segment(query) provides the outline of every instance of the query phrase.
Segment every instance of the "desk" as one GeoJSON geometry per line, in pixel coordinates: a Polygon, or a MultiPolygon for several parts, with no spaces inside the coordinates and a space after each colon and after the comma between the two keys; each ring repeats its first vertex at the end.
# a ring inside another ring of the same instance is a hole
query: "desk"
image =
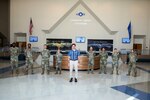
{"type": "MultiPolygon", "coordinates": [[[[79,56],[79,64],[78,69],[81,70],[87,70],[88,68],[88,57],[86,56],[79,56]]],[[[68,56],[63,56],[62,61],[62,69],[67,69],[68,71],[69,67],[69,63],[68,56]]],[[[100,57],[96,56],[94,59],[94,69],[99,69],[100,67],[100,57]]],[[[53,67],[56,67],[56,58],[54,55],[53,58],[54,56],[53,61],[53,67]]]]}

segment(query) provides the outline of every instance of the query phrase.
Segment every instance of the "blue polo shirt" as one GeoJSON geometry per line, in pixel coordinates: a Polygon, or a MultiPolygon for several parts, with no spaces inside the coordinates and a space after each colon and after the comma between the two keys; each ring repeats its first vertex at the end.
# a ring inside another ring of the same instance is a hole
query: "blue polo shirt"
{"type": "Polygon", "coordinates": [[[68,54],[68,55],[70,58],[70,60],[74,60],[72,61],[78,60],[78,55],[79,57],[80,53],[78,50],[70,50],[68,54]]]}

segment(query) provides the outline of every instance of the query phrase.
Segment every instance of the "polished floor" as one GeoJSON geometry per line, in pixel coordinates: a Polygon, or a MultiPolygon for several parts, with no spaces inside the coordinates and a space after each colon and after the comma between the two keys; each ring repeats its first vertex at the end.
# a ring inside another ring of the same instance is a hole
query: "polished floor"
{"type": "MultiPolygon", "coordinates": [[[[23,72],[23,68],[25,67],[20,65],[20,72],[19,76],[14,75],[12,76],[10,71],[1,72],[0,75],[0,100],[150,100],[150,72],[149,74],[150,68],[150,63],[139,63],[137,64],[138,68],[138,76],[136,77],[130,76],[126,76],[127,70],[127,65],[125,64],[121,64],[119,68],[119,75],[112,75],[110,74],[111,70],[111,66],[112,65],[108,64],[107,69],[107,74],[98,74],[98,70],[94,70],[94,74],[89,74],[88,75],[86,71],[79,71],[79,75],[78,82],[76,83],[74,82],[70,83],[69,80],[69,71],[63,70],[61,75],[55,75],[55,72],[53,68],[50,69],[52,69],[49,76],[45,74],[43,75],[40,74],[41,71],[38,65],[35,64],[34,74],[24,75],[23,72]]],[[[4,62],[1,61],[0,64],[1,68],[0,70],[5,67],[10,65],[8,61],[4,62]]]]}

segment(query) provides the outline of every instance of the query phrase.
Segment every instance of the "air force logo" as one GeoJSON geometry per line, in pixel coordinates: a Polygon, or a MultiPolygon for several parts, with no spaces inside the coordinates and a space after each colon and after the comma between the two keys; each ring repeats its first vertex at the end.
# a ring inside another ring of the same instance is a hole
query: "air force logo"
{"type": "Polygon", "coordinates": [[[81,17],[85,15],[85,13],[81,12],[77,13],[76,15],[81,17]]]}

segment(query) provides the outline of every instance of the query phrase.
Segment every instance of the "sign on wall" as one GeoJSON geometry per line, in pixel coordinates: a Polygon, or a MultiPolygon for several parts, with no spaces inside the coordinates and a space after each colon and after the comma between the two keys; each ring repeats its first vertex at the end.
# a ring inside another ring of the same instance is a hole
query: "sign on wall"
{"type": "Polygon", "coordinates": [[[88,39],[88,44],[87,49],[88,51],[90,47],[93,47],[94,51],[99,51],[99,49],[104,48],[105,48],[106,51],[113,51],[113,40],[109,40],[108,38],[108,40],[100,39],[88,39]]]}

